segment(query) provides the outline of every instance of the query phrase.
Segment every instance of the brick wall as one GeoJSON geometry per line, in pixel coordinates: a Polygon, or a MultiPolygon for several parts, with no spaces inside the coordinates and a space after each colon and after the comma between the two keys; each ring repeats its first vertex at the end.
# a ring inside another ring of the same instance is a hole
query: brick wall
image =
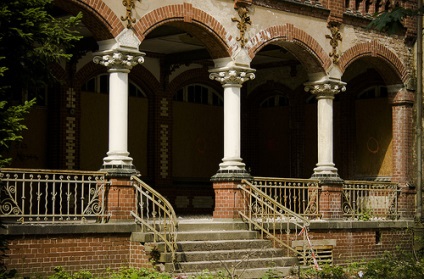
{"type": "Polygon", "coordinates": [[[238,212],[243,209],[244,200],[241,191],[237,187],[238,182],[214,182],[213,186],[215,193],[215,208],[213,214],[213,218],[224,219],[235,219],[240,217],[238,212]]]}
{"type": "Polygon", "coordinates": [[[381,230],[377,229],[355,229],[351,230],[326,230],[310,231],[309,236],[312,241],[320,239],[336,239],[336,244],[333,248],[333,264],[345,264],[362,261],[366,259],[372,259],[381,256],[386,251],[391,253],[395,253],[399,251],[398,247],[406,252],[412,248],[413,238],[411,231],[404,229],[385,229],[381,230]]]}
{"type": "Polygon", "coordinates": [[[53,274],[55,267],[60,266],[70,272],[82,270],[87,270],[95,274],[101,275],[108,268],[115,270],[121,267],[129,266],[138,267],[150,267],[149,256],[144,252],[144,248],[140,243],[130,242],[130,233],[109,233],[105,234],[76,234],[54,235],[33,235],[9,236],[9,246],[8,257],[5,261],[6,266],[10,269],[16,269],[20,278],[28,276],[45,275],[53,274]]]}

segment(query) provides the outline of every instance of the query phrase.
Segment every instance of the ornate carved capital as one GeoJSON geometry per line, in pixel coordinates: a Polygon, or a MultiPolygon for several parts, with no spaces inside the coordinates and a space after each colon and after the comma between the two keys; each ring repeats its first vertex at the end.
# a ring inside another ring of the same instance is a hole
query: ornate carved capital
{"type": "Polygon", "coordinates": [[[305,85],[305,91],[313,94],[317,96],[317,98],[334,98],[334,95],[338,94],[338,93],[346,91],[346,86],[345,88],[346,83],[342,82],[328,82],[324,83],[317,83],[313,84],[313,83],[305,85]]]}
{"type": "Polygon", "coordinates": [[[93,58],[93,62],[107,67],[110,68],[121,69],[125,69],[129,70],[133,67],[138,64],[142,64],[144,62],[144,58],[141,56],[135,56],[133,55],[120,52],[113,52],[113,53],[102,55],[96,56],[93,58]]]}
{"type": "Polygon", "coordinates": [[[249,71],[247,70],[229,69],[231,70],[226,70],[215,72],[210,73],[210,79],[215,80],[219,82],[224,85],[227,84],[238,84],[240,85],[249,80],[253,80],[255,77],[255,73],[254,75],[253,70],[249,71]]]}

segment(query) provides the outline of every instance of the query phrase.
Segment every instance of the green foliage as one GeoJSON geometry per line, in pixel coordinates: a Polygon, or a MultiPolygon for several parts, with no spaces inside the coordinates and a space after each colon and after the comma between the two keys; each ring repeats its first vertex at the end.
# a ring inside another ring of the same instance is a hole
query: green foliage
{"type": "Polygon", "coordinates": [[[50,67],[51,63],[63,60],[69,60],[72,56],[69,51],[77,41],[82,37],[78,35],[77,27],[82,16],[81,13],[74,17],[62,18],[54,16],[55,11],[52,5],[52,0],[10,0],[8,1],[0,1],[0,57],[4,57],[0,66],[5,67],[9,70],[5,74],[4,78],[0,79],[0,87],[10,86],[19,88],[39,84],[42,80],[43,82],[52,77],[50,67]]]}
{"type": "Polygon", "coordinates": [[[368,279],[378,279],[382,278],[389,279],[419,279],[424,278],[424,258],[417,259],[410,254],[395,255],[390,253],[385,253],[383,257],[368,262],[365,267],[364,274],[363,278],[368,279]]]}
{"type": "Polygon", "coordinates": [[[345,271],[343,267],[339,266],[322,265],[319,270],[313,269],[309,269],[302,271],[301,276],[302,279],[310,279],[314,278],[325,279],[347,279],[349,278],[346,271],[345,271]]]}
{"type": "Polygon", "coordinates": [[[11,143],[16,142],[22,140],[22,131],[28,128],[23,124],[24,117],[29,111],[31,107],[35,104],[35,99],[30,101],[26,101],[23,105],[9,106],[6,101],[0,101],[0,168],[7,166],[11,162],[11,158],[6,158],[1,154],[10,147],[11,143]]]}
{"type": "Polygon", "coordinates": [[[405,18],[415,16],[422,15],[424,11],[424,8],[418,9],[408,9],[400,7],[396,7],[391,10],[382,12],[374,15],[374,19],[368,26],[368,28],[377,30],[378,31],[385,32],[389,34],[396,34],[401,32],[405,29],[402,23],[405,18]]]}

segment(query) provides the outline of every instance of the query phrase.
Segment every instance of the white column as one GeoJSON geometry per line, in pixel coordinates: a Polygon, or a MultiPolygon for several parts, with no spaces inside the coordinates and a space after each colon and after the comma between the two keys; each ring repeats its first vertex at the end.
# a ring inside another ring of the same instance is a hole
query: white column
{"type": "Polygon", "coordinates": [[[341,91],[345,91],[345,84],[344,82],[325,79],[324,81],[305,83],[305,90],[310,92],[315,95],[318,101],[317,107],[318,129],[318,136],[317,140],[318,150],[318,161],[312,177],[327,180],[340,180],[337,169],[333,161],[333,104],[334,96],[341,91]]]}
{"type": "Polygon", "coordinates": [[[107,153],[108,157],[103,160],[106,165],[128,165],[132,164],[132,158],[130,158],[127,146],[128,128],[128,76],[129,70],[125,69],[111,69],[109,79],[110,83],[109,98],[109,148],[107,153]]]}
{"type": "Polygon", "coordinates": [[[241,157],[241,140],[240,91],[243,83],[248,80],[254,79],[253,69],[241,67],[230,67],[211,70],[210,78],[218,81],[223,85],[224,91],[224,156],[220,165],[218,172],[213,179],[226,179],[230,178],[250,176],[247,172],[241,157]]]}
{"type": "Polygon", "coordinates": [[[95,63],[103,65],[109,68],[108,72],[110,73],[109,82],[109,150],[106,157],[103,160],[103,169],[125,173],[131,173],[136,171],[132,163],[132,159],[129,155],[127,143],[128,141],[128,74],[132,67],[144,61],[141,53],[135,53],[140,56],[136,56],[132,53],[127,53],[123,51],[115,50],[101,52],[100,56],[95,56],[93,60],[95,63]]]}
{"type": "Polygon", "coordinates": [[[241,147],[241,132],[240,109],[240,90],[242,86],[241,84],[223,84],[224,92],[224,158],[222,159],[223,163],[220,164],[220,169],[233,170],[244,170],[245,165],[242,161],[240,153],[241,147]]]}

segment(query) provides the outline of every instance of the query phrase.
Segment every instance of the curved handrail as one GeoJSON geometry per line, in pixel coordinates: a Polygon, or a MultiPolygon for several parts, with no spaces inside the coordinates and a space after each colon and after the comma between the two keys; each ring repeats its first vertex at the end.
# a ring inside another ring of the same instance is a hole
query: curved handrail
{"type": "MultiPolygon", "coordinates": [[[[300,232],[307,230],[310,224],[309,220],[291,210],[269,196],[264,192],[247,180],[242,180],[238,187],[238,188],[242,190],[245,196],[246,205],[245,208],[245,212],[239,211],[239,213],[248,223],[251,230],[252,226],[261,232],[261,235],[264,239],[264,235],[271,239],[281,247],[284,247],[296,255],[302,257],[306,263],[306,249],[299,251],[293,248],[288,244],[290,240],[288,239],[284,241],[276,235],[283,236],[283,229],[285,229],[288,237],[291,227],[300,232]],[[285,228],[282,227],[285,222],[287,224],[285,228]]],[[[303,233],[304,243],[306,243],[305,233],[304,235],[303,233]]]]}
{"type": "Polygon", "coordinates": [[[177,231],[178,221],[174,210],[171,204],[159,193],[145,183],[136,176],[132,176],[133,185],[137,192],[136,199],[136,204],[137,212],[131,212],[132,216],[140,223],[141,223],[143,232],[152,232],[154,236],[154,241],[159,240],[165,242],[166,250],[171,253],[172,262],[175,262],[175,255],[177,247],[176,240],[177,242],[177,231]]]}

